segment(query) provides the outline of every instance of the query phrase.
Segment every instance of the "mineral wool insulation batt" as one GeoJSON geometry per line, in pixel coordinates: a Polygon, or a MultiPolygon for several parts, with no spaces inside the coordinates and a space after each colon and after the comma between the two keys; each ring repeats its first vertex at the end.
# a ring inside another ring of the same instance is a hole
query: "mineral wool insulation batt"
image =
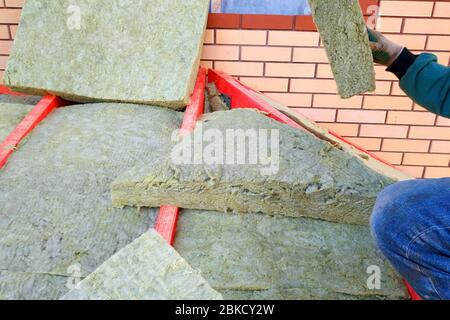
{"type": "Polygon", "coordinates": [[[22,12],[19,28],[4,77],[4,83],[15,90],[40,95],[52,93],[68,100],[83,102],[126,102],[166,106],[178,110],[187,104],[195,83],[208,13],[209,0],[160,0],[146,1],[124,0],[33,0],[26,2],[22,12]]]}
{"type": "Polygon", "coordinates": [[[369,91],[375,91],[375,75],[372,52],[370,48],[368,35],[365,23],[360,7],[359,1],[355,0],[309,0],[313,16],[326,50],[337,85],[339,94],[344,98],[348,98],[355,95],[369,91]]]}

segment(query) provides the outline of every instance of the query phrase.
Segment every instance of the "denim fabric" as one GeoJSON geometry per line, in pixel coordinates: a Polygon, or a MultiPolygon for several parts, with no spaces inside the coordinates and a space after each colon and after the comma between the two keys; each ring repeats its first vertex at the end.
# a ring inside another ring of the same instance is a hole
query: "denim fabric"
{"type": "Polygon", "coordinates": [[[222,0],[222,12],[225,13],[256,14],[267,14],[290,15],[312,15],[307,0],[235,0],[222,0]]]}
{"type": "Polygon", "coordinates": [[[415,180],[400,182],[385,189],[378,197],[371,220],[372,233],[380,249],[396,269],[410,284],[423,299],[450,299],[450,178],[438,179],[415,180]]]}

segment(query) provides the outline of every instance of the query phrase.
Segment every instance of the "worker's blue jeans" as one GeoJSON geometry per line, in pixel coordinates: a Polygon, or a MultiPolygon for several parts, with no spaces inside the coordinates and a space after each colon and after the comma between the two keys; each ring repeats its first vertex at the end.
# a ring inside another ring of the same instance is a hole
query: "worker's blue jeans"
{"type": "Polygon", "coordinates": [[[432,179],[404,181],[390,186],[383,191],[378,197],[371,220],[372,232],[380,249],[396,269],[410,284],[423,299],[450,299],[450,178],[432,179]]]}

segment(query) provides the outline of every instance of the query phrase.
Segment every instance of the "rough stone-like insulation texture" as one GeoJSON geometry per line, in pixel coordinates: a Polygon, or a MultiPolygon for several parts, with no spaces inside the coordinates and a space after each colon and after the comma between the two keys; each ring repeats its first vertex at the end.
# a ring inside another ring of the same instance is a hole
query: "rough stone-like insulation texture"
{"type": "Polygon", "coordinates": [[[0,143],[2,143],[15,128],[32,109],[33,107],[32,105],[20,104],[4,103],[0,103],[0,143]]]}
{"type": "MultiPolygon", "coordinates": [[[[48,116],[43,123],[34,130],[29,139],[13,156],[8,164],[0,174],[0,270],[10,272],[48,275],[45,281],[59,290],[46,291],[42,299],[58,299],[64,292],[59,286],[60,276],[71,276],[70,270],[79,264],[81,277],[85,277],[119,250],[136,239],[148,229],[155,214],[154,210],[141,210],[130,208],[123,210],[113,209],[111,202],[110,185],[113,179],[127,168],[160,161],[159,157],[170,150],[171,132],[181,126],[182,113],[157,107],[123,104],[94,104],[73,106],[57,109],[48,116]]],[[[0,291],[0,296],[33,298],[42,289],[38,286],[28,286],[24,277],[6,280],[0,274],[0,284],[8,281],[16,284],[21,291],[4,293],[0,291]]]]}
{"type": "Polygon", "coordinates": [[[35,106],[42,98],[41,96],[30,96],[26,95],[20,96],[1,94],[0,95],[0,103],[9,103],[20,104],[31,105],[35,106]]]}
{"type": "MultiPolygon", "coordinates": [[[[270,142],[272,130],[278,130],[280,141],[273,136],[274,141],[279,144],[279,159],[275,157],[273,163],[279,162],[279,170],[270,175],[263,175],[261,169],[270,167],[260,162],[255,165],[246,164],[242,165],[196,165],[174,164],[170,157],[163,162],[132,168],[117,179],[112,185],[113,204],[118,207],[129,205],[140,207],[153,207],[161,205],[173,205],[183,208],[246,213],[263,213],[273,215],[283,215],[295,217],[303,216],[344,223],[364,224],[368,222],[377,195],[385,187],[396,181],[392,178],[379,174],[365,165],[362,159],[339,149],[305,131],[296,129],[271,119],[262,114],[250,109],[239,109],[230,111],[212,113],[204,116],[192,135],[199,135],[212,129],[217,130],[225,137],[228,129],[245,131],[251,129],[257,133],[266,128],[270,142]]],[[[250,148],[240,142],[239,152],[248,156],[250,148]]],[[[275,151],[268,145],[269,153],[275,151]]],[[[224,137],[224,146],[228,141],[224,137]]],[[[208,142],[203,145],[208,146],[212,142],[208,142]]],[[[199,152],[197,147],[194,152],[199,152]]]]}
{"type": "Polygon", "coordinates": [[[34,0],[27,1],[23,10],[19,29],[4,77],[4,83],[15,90],[33,94],[52,93],[73,101],[86,102],[126,102],[159,105],[180,109],[187,104],[195,83],[209,4],[209,0],[162,0],[152,1],[118,0],[58,0],[34,0]],[[77,30],[77,21],[78,15],[80,23],[77,30]]]}
{"type": "Polygon", "coordinates": [[[6,271],[0,271],[0,300],[45,300],[49,297],[61,296],[63,294],[68,290],[66,286],[72,283],[76,279],[70,279],[69,277],[35,273],[14,272],[6,271]]]}
{"type": "Polygon", "coordinates": [[[301,121],[303,127],[312,132],[317,136],[317,132],[322,140],[328,141],[334,145],[340,147],[343,151],[362,159],[364,164],[375,171],[383,175],[390,177],[395,180],[408,180],[413,179],[413,177],[399,170],[392,166],[382,162],[374,158],[365,152],[360,150],[355,147],[331,134],[328,129],[321,127],[313,121],[297,112],[294,111],[288,107],[274,100],[259,92],[251,92],[256,98],[261,99],[286,115],[286,110],[289,110],[289,114],[295,113],[295,118],[301,121]]]}
{"type": "Polygon", "coordinates": [[[388,263],[376,249],[367,226],[340,224],[306,218],[272,217],[267,215],[257,214],[238,215],[204,211],[184,210],[180,216],[174,246],[193,268],[199,269],[204,277],[212,287],[222,293],[225,299],[397,299],[406,297],[405,289],[399,277],[388,263]],[[381,283],[380,290],[369,290],[367,283],[369,266],[378,266],[381,273],[381,283]]]}
{"type": "Polygon", "coordinates": [[[78,288],[73,289],[61,299],[65,300],[221,300],[222,296],[216,291],[212,289],[202,276],[189,265],[155,230],[150,230],[116,254],[99,267],[96,271],[80,282],[78,288]]]}
{"type": "Polygon", "coordinates": [[[339,93],[343,98],[348,98],[357,94],[375,90],[375,76],[372,53],[369,44],[369,40],[365,23],[358,0],[308,0],[311,6],[313,17],[321,36],[323,42],[326,49],[337,84],[339,93]]]}

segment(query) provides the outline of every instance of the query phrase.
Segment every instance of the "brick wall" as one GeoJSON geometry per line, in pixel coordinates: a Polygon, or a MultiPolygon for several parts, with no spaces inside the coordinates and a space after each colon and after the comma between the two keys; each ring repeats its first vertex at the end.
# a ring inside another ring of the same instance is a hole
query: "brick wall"
{"type": "MultiPolygon", "coordinates": [[[[225,71],[239,78],[243,82],[286,104],[399,167],[415,176],[428,178],[450,176],[450,120],[435,116],[417,105],[402,93],[394,76],[384,71],[384,67],[376,65],[377,91],[373,94],[366,94],[342,101],[336,93],[336,88],[323,47],[310,17],[230,15],[212,14],[209,19],[202,60],[202,65],[225,71]]],[[[414,0],[381,0],[381,31],[393,40],[403,44],[416,52],[428,51],[436,54],[443,65],[450,65],[450,1],[414,0]]],[[[18,22],[23,0],[0,0],[0,70],[4,70],[18,22]]],[[[378,0],[360,0],[364,13],[369,5],[378,3],[378,0]]]]}

